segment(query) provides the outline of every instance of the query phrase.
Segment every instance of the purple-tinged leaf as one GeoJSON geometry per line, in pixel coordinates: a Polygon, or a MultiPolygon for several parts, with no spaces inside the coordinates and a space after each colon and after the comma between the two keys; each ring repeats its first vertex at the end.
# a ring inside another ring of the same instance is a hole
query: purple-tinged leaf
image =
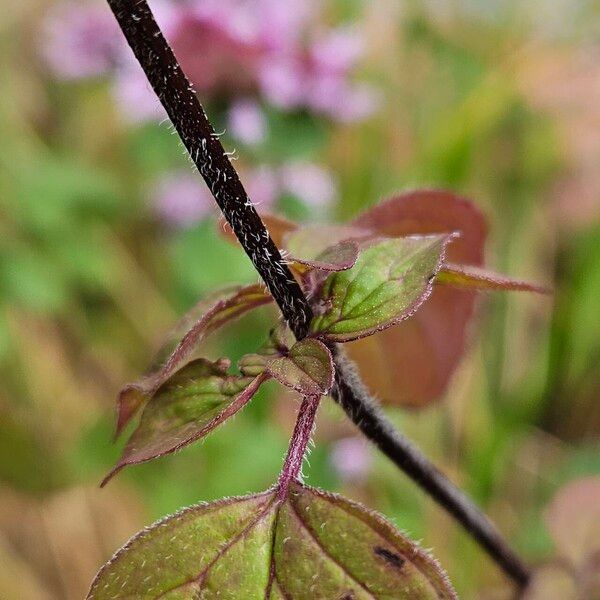
{"type": "MultiPolygon", "coordinates": [[[[467,325],[472,316],[477,292],[436,284],[430,297],[414,316],[378,334],[347,344],[347,351],[358,366],[362,377],[370,390],[385,403],[414,407],[426,406],[441,397],[467,346],[467,325]]],[[[479,208],[469,201],[450,192],[438,190],[422,190],[400,194],[369,209],[351,224],[385,237],[399,237],[414,234],[436,234],[457,231],[461,234],[447,249],[447,260],[457,264],[482,265],[486,228],[485,221],[479,208]]]]}
{"type": "Polygon", "coordinates": [[[358,242],[373,237],[371,232],[363,228],[346,225],[310,225],[303,227],[299,227],[286,233],[283,240],[284,246],[289,253],[295,256],[304,257],[313,259],[323,252],[328,248],[341,242],[350,240],[358,242]]]}
{"type": "Polygon", "coordinates": [[[432,281],[442,265],[446,246],[453,238],[453,233],[425,236],[412,236],[381,241],[363,250],[355,266],[348,270],[332,274],[324,281],[314,301],[316,314],[311,323],[310,332],[323,336],[330,341],[345,342],[367,336],[389,327],[411,316],[430,295],[432,288],[432,281]]]}
{"type": "Polygon", "coordinates": [[[359,252],[359,246],[355,241],[347,240],[338,243],[324,250],[313,259],[307,258],[300,258],[294,255],[290,255],[288,259],[312,269],[327,271],[340,271],[350,269],[356,262],[359,252]]]}
{"type": "Polygon", "coordinates": [[[522,280],[515,279],[494,272],[470,265],[457,264],[453,263],[445,263],[440,270],[436,278],[436,284],[441,284],[453,286],[459,288],[472,289],[482,291],[523,291],[539,293],[548,293],[547,289],[541,286],[522,280]]]}
{"type": "Polygon", "coordinates": [[[296,342],[289,328],[284,324],[280,324],[272,332],[269,340],[258,353],[243,356],[239,363],[240,370],[247,376],[254,376],[265,373],[274,378],[284,385],[306,396],[320,396],[327,393],[333,384],[334,372],[333,360],[330,351],[320,340],[309,338],[296,342]]]}
{"type": "Polygon", "coordinates": [[[126,385],[120,392],[117,403],[117,435],[121,432],[137,411],[158,389],[169,377],[194,357],[202,340],[210,333],[232,320],[253,309],[272,301],[272,296],[261,286],[256,284],[244,287],[240,286],[227,289],[208,300],[199,302],[175,327],[170,339],[158,353],[158,364],[146,375],[137,381],[126,385]]]}
{"type": "Polygon", "coordinates": [[[431,556],[401,534],[383,517],[347,499],[292,482],[286,498],[279,498],[276,488],[260,495],[235,498],[194,506],[162,520],[133,537],[100,571],[92,584],[87,600],[116,600],[130,598],[191,600],[213,597],[233,598],[298,599],[326,598],[337,599],[455,599],[456,595],[443,570],[431,556]]]}
{"type": "Polygon", "coordinates": [[[267,376],[259,375],[255,377],[228,375],[229,360],[213,362],[198,358],[178,371],[159,387],[149,400],[143,410],[139,424],[129,440],[118,463],[101,484],[103,485],[125,466],[144,462],[175,451],[205,436],[216,427],[239,411],[251,399],[267,376]]]}
{"type": "Polygon", "coordinates": [[[333,359],[327,347],[320,341],[313,338],[307,338],[296,343],[291,347],[287,356],[274,357],[267,361],[267,373],[282,384],[295,390],[304,395],[320,395],[328,393],[333,384],[334,372],[333,359]]]}

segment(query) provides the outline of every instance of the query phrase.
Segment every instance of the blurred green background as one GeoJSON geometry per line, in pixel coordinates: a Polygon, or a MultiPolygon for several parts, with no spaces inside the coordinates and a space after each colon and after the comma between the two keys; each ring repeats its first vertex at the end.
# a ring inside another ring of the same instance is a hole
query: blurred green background
{"type": "MultiPolygon", "coordinates": [[[[600,121],[597,4],[583,2],[456,1],[448,2],[326,2],[323,23],[351,21],[365,39],[365,52],[356,71],[381,94],[377,109],[362,121],[345,122],[264,107],[269,135],[258,147],[237,146],[240,170],[250,162],[310,159],[335,175],[337,194],[327,207],[314,210],[299,198],[280,197],[278,210],[300,220],[345,219],[398,190],[422,186],[447,187],[475,200],[490,220],[487,263],[496,270],[553,285],[552,297],[513,294],[482,297],[470,347],[442,403],[419,412],[388,409],[394,421],[492,516],[506,536],[532,562],[544,560],[553,550],[542,516],[550,498],[565,482],[586,474],[600,474],[600,310],[600,121]]],[[[154,212],[148,196],[158,173],[189,168],[166,124],[127,122],[113,99],[110,76],[65,81],[51,73],[40,55],[43,25],[54,4],[38,0],[4,0],[0,24],[0,521],[0,597],[4,599],[82,598],[96,570],[128,536],[158,517],[198,501],[264,489],[277,477],[297,404],[270,385],[247,410],[202,442],[172,456],[126,470],[101,491],[96,485],[117,458],[121,444],[112,445],[114,399],[120,387],[141,373],[168,326],[200,296],[221,285],[257,280],[245,256],[218,236],[215,216],[173,228],[154,212]]],[[[436,554],[464,598],[510,598],[510,585],[470,538],[386,460],[359,443],[353,446],[363,468],[350,469],[336,457],[355,432],[331,403],[324,404],[307,473],[308,483],[341,492],[378,509],[436,554]]],[[[274,313],[263,310],[210,341],[209,354],[238,356],[262,342],[274,313]]],[[[218,122],[224,110],[217,99],[207,106],[218,122]]]]}

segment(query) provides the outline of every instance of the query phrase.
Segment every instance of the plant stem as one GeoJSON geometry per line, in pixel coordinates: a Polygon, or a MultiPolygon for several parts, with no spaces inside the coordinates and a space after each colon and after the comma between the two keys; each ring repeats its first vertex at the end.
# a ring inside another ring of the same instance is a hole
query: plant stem
{"type": "Polygon", "coordinates": [[[265,283],[295,335],[300,339],[306,335],[312,315],[311,309],[301,289],[288,268],[244,189],[239,177],[206,115],[190,83],[183,72],[172,50],[165,39],[145,0],[108,0],[109,5],[138,61],[142,67],[154,91],[160,100],[189,155],[207,184],[220,208],[242,246],[265,283]]]}
{"type": "MultiPolygon", "coordinates": [[[[107,0],[128,42],[179,135],[191,158],[196,165],[241,244],[269,289],[297,339],[305,338],[312,314],[308,301],[286,265],[246,193],[235,170],[205,114],[191,86],[154,19],[146,0],[107,0]]],[[[524,564],[511,550],[487,518],[408,441],[397,432],[381,412],[351,366],[338,349],[334,348],[336,359],[336,382],[332,394],[358,428],[398,466],[462,524],[507,574],[520,586],[525,585],[530,575],[524,564]]],[[[306,430],[317,407],[306,399],[301,408],[294,436],[306,446],[313,424],[306,430]]],[[[281,481],[291,476],[302,465],[298,453],[301,445],[292,443],[285,463],[281,481]]]]}
{"type": "Polygon", "coordinates": [[[359,376],[355,366],[346,356],[340,346],[331,347],[335,362],[336,384],[330,393],[361,431],[371,441],[407,475],[460,522],[507,574],[520,586],[525,586],[530,576],[528,569],[517,555],[511,549],[491,521],[477,508],[475,504],[448,479],[406,438],[398,432],[369,393],[359,376]]]}
{"type": "Polygon", "coordinates": [[[278,497],[282,500],[286,498],[289,485],[299,474],[309,441],[313,430],[316,414],[320,401],[320,396],[305,396],[298,412],[298,416],[278,483],[278,497]]]}

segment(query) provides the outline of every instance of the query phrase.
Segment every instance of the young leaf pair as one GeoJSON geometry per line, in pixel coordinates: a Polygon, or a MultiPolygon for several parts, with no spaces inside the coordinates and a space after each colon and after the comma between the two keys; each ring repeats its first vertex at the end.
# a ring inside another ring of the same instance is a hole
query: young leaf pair
{"type": "MultiPolygon", "coordinates": [[[[307,339],[296,342],[284,324],[275,328],[268,343],[257,353],[241,358],[239,374],[228,374],[230,363],[226,358],[213,363],[197,355],[203,338],[227,322],[273,300],[260,285],[229,288],[196,305],[176,327],[169,342],[159,352],[155,368],[137,382],[128,385],[119,393],[117,433],[144,407],[138,428],[134,431],[119,462],[103,483],[126,465],[142,462],[174,451],[202,437],[246,405],[264,381],[270,377],[308,397],[326,394],[333,382],[333,364],[327,344],[349,341],[350,356],[361,359],[365,339],[376,333],[367,347],[377,356],[387,352],[381,362],[387,373],[386,381],[395,380],[396,372],[405,368],[401,358],[414,365],[415,354],[426,365],[447,362],[447,353],[463,346],[462,335],[472,305],[472,289],[522,289],[539,291],[536,286],[497,275],[465,263],[449,263],[446,255],[456,260],[476,260],[481,252],[481,215],[473,205],[447,192],[416,192],[396,197],[369,210],[350,225],[300,227],[273,216],[266,219],[277,242],[287,247],[294,270],[310,298],[314,314],[307,339]],[[392,232],[425,232],[387,238],[392,232]],[[406,328],[417,320],[417,329],[406,328]],[[422,356],[428,348],[431,356],[422,356]]],[[[416,365],[415,374],[402,380],[402,386],[427,384],[419,378],[424,368],[416,365]]],[[[372,370],[363,368],[363,374],[368,380],[372,370]]],[[[449,378],[448,363],[443,373],[449,378]]]]}
{"type": "MultiPolygon", "coordinates": [[[[228,358],[213,362],[197,355],[203,339],[223,324],[272,300],[261,286],[233,287],[196,305],[175,328],[169,341],[159,352],[154,368],[147,375],[122,389],[118,403],[118,433],[141,411],[140,421],[127,444],[121,459],[103,483],[124,466],[160,457],[202,437],[244,407],[265,380],[271,377],[305,396],[277,486],[265,493],[193,507],[166,519],[136,536],[98,573],[88,598],[145,597],[197,598],[213,596],[279,598],[329,597],[336,598],[455,598],[455,593],[438,563],[379,516],[343,498],[305,486],[298,478],[320,398],[333,386],[334,370],[329,344],[349,341],[351,353],[366,340],[379,340],[384,349],[389,342],[383,337],[399,328],[398,323],[411,323],[438,299],[416,338],[407,338],[416,354],[438,334],[433,325],[442,328],[438,342],[450,333],[461,334],[470,313],[473,289],[537,289],[533,286],[481,270],[477,265],[482,243],[479,212],[467,202],[444,192],[420,192],[397,197],[365,213],[351,225],[300,227],[272,216],[266,219],[278,243],[286,247],[294,271],[310,298],[314,314],[308,337],[297,342],[285,324],[276,325],[262,349],[239,360],[239,374],[230,374],[228,358]]],[[[395,344],[382,363],[392,373],[404,351],[395,344]]],[[[454,350],[463,343],[460,335],[452,339],[454,350]]]]}
{"type": "Polygon", "coordinates": [[[423,600],[448,600],[456,598],[456,594],[437,561],[401,534],[379,515],[349,500],[291,481],[288,494],[282,499],[275,488],[259,494],[222,500],[208,504],[199,504],[159,521],[132,538],[100,571],[92,584],[87,600],[110,600],[127,598],[195,600],[201,598],[234,598],[276,600],[310,600],[315,599],[360,600],[401,598],[423,600]]]}
{"type": "MultiPolygon", "coordinates": [[[[213,329],[270,299],[258,285],[232,289],[217,300],[188,330],[163,364],[138,381],[128,385],[121,391],[118,402],[118,432],[124,428],[143,404],[143,410],[137,427],[132,434],[118,463],[103,481],[102,486],[125,466],[144,462],[175,451],[203,437],[245,406],[267,379],[272,378],[305,396],[320,396],[327,393],[333,384],[333,359],[327,347],[317,339],[309,338],[296,342],[286,325],[281,324],[272,330],[269,340],[257,353],[244,356],[238,364],[241,374],[229,374],[230,362],[226,357],[214,362],[204,358],[194,358],[201,340],[213,329]]],[[[203,304],[192,309],[197,314],[207,305],[203,304]]]]}
{"type": "MultiPolygon", "coordinates": [[[[445,255],[428,298],[411,317],[371,337],[366,337],[348,344],[346,350],[352,360],[357,363],[362,377],[370,391],[386,404],[417,408],[428,406],[442,398],[450,380],[467,347],[469,324],[473,316],[477,291],[520,291],[545,292],[542,287],[484,270],[484,246],[488,231],[481,209],[469,201],[450,192],[441,190],[418,190],[400,194],[378,204],[359,215],[350,223],[342,225],[301,227],[281,218],[262,215],[277,245],[288,250],[292,262],[296,256],[315,256],[327,246],[343,240],[352,240],[360,246],[372,239],[459,233],[445,248],[445,255]]],[[[290,266],[305,283],[310,283],[314,275],[304,276],[304,266],[293,261],[290,266]]]]}

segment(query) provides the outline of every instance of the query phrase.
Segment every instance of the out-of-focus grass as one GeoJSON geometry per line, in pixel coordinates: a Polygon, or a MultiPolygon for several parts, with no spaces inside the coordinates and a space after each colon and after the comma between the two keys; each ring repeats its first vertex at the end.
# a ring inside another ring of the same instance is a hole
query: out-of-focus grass
{"type": "MultiPolygon", "coordinates": [[[[1,598],[80,598],[95,570],[126,537],[151,520],[191,502],[262,489],[274,479],[282,458],[294,405],[271,388],[257,397],[250,408],[201,444],[154,463],[132,468],[101,492],[95,486],[119,453],[111,444],[113,401],[119,386],[139,373],[168,324],[200,295],[222,284],[256,279],[244,256],[219,238],[210,222],[179,233],[167,232],[153,219],[144,196],[154,170],[185,163],[175,140],[162,125],[130,131],[121,121],[103,83],[61,84],[51,81],[36,58],[35,35],[44,3],[9,0],[0,30],[0,405],[0,561],[13,576],[0,578],[1,598]]],[[[514,4],[500,2],[482,3],[501,10],[486,17],[457,2],[451,14],[379,1],[368,10],[364,23],[370,42],[367,69],[386,94],[382,113],[365,124],[323,131],[285,121],[273,123],[271,153],[288,152],[287,138],[296,140],[299,154],[319,152],[340,177],[342,194],[336,213],[344,219],[400,188],[443,185],[475,199],[490,217],[489,264],[501,271],[555,285],[554,297],[498,296],[482,299],[474,341],[442,404],[420,413],[391,412],[398,425],[489,512],[513,543],[533,562],[552,551],[541,520],[542,509],[559,485],[582,474],[598,473],[600,331],[597,306],[600,293],[599,145],[590,135],[600,116],[597,100],[600,70],[591,62],[586,20],[599,16],[583,4],[575,7],[582,18],[549,35],[542,15],[527,20],[514,4]]],[[[381,457],[363,482],[343,482],[331,467],[329,453],[332,441],[353,431],[333,407],[324,408],[307,478],[310,483],[341,491],[375,506],[435,551],[463,597],[506,597],[508,587],[493,565],[454,523],[381,457]]],[[[210,352],[238,355],[253,349],[266,333],[267,313],[246,320],[210,347],[210,352]]]]}

